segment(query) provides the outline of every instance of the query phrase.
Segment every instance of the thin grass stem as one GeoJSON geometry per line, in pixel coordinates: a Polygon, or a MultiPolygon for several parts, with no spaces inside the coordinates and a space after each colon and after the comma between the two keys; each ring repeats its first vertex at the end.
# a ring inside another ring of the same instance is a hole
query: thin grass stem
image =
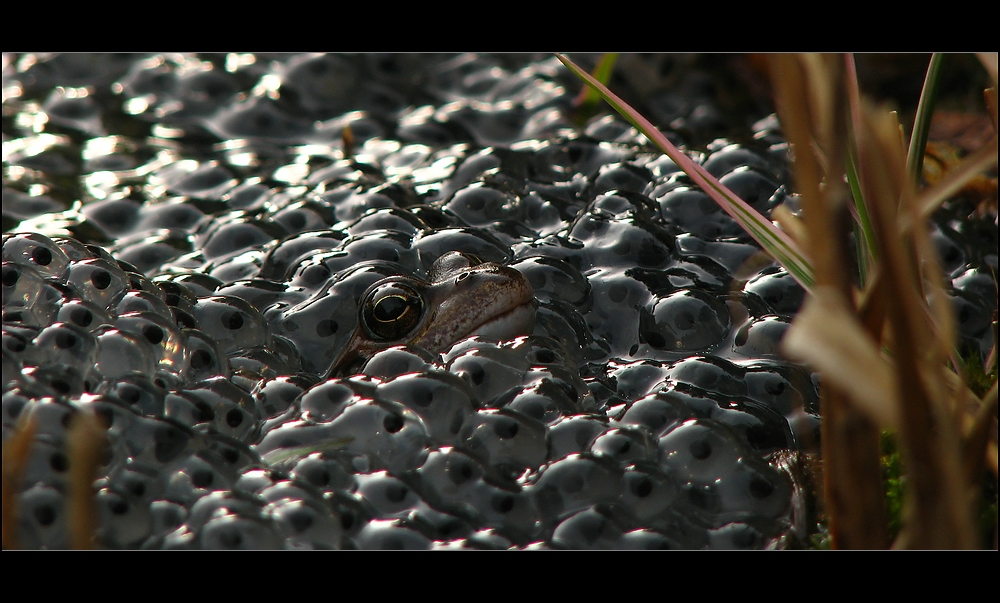
{"type": "Polygon", "coordinates": [[[598,92],[605,101],[663,151],[670,158],[753,238],[769,253],[808,291],[815,281],[812,264],[791,238],[725,186],[671,143],[654,125],[593,77],[566,57],[557,53],[557,58],[578,77],[598,92]]]}
{"type": "Polygon", "coordinates": [[[906,162],[908,175],[915,189],[919,188],[925,151],[934,107],[938,91],[942,64],[944,56],[942,53],[934,53],[931,57],[918,104],[906,162]]]}
{"type": "Polygon", "coordinates": [[[857,167],[857,155],[852,136],[849,135],[847,159],[845,163],[846,176],[854,201],[852,213],[856,220],[855,234],[861,288],[866,286],[871,268],[878,262],[878,255],[875,236],[869,213],[865,204],[857,167]]]}

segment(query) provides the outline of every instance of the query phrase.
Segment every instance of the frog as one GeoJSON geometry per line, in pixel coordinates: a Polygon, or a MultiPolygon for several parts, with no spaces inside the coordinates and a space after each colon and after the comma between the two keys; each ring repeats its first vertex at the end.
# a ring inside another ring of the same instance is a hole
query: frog
{"type": "Polygon", "coordinates": [[[410,276],[395,276],[384,278],[370,285],[362,295],[358,310],[358,326],[345,347],[326,375],[328,379],[358,371],[376,353],[395,346],[410,345],[418,346],[434,354],[445,351],[455,343],[474,335],[490,341],[503,341],[531,333],[534,326],[536,306],[533,289],[525,276],[513,268],[492,262],[483,261],[473,254],[451,250],[439,257],[428,272],[426,280],[410,276]]]}

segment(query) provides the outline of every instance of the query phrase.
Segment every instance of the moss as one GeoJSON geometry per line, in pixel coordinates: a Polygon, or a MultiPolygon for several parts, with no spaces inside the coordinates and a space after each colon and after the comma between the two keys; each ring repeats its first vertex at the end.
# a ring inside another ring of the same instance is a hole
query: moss
{"type": "Polygon", "coordinates": [[[893,433],[888,431],[883,431],[881,437],[881,460],[889,536],[893,541],[898,535],[902,526],[902,512],[906,481],[902,469],[899,447],[897,439],[893,433]]]}
{"type": "Polygon", "coordinates": [[[826,518],[815,525],[816,532],[811,535],[809,541],[811,550],[831,550],[832,546],[832,538],[828,528],[826,518]]]}
{"type": "MultiPolygon", "coordinates": [[[[997,368],[997,363],[995,359],[988,372],[984,368],[984,363],[977,352],[974,352],[967,357],[962,359],[961,371],[966,377],[966,381],[971,391],[977,396],[982,397],[993,385],[997,380],[998,373],[997,368]]],[[[996,321],[994,320],[994,331],[996,328],[996,321]]]]}

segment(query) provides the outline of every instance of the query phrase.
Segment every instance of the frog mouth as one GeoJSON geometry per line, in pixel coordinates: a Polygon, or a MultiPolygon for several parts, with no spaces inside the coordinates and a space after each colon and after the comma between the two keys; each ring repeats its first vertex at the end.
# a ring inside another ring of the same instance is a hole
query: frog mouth
{"type": "Polygon", "coordinates": [[[505,341],[520,336],[530,334],[533,329],[535,320],[535,308],[533,303],[529,302],[520,305],[489,320],[476,327],[462,338],[476,336],[493,341],[505,341]]]}

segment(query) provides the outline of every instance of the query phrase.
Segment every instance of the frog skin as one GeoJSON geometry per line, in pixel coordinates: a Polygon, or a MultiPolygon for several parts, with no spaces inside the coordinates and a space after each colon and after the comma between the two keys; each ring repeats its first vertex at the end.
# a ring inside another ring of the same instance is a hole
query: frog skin
{"type": "Polygon", "coordinates": [[[415,345],[434,353],[442,352],[458,341],[474,334],[496,342],[531,333],[534,325],[535,313],[533,290],[526,277],[515,269],[490,262],[483,262],[471,254],[448,252],[436,261],[429,272],[427,281],[407,276],[388,277],[373,284],[364,292],[359,305],[358,327],[339,358],[331,367],[327,378],[343,375],[358,369],[377,352],[399,345],[415,345]]]}

